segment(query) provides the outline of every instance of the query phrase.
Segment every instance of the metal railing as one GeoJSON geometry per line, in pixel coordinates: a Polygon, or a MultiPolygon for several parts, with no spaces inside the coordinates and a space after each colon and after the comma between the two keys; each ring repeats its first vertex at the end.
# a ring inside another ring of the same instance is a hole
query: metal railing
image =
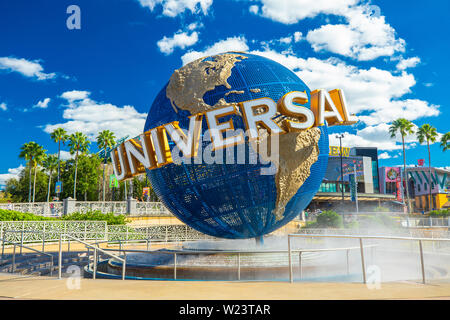
{"type": "Polygon", "coordinates": [[[52,275],[53,268],[54,264],[53,255],[44,252],[34,248],[29,247],[24,245],[23,242],[21,243],[12,242],[7,240],[6,241],[4,237],[2,239],[2,249],[1,260],[3,264],[4,254],[4,247],[5,243],[8,243],[13,245],[12,264],[12,270],[13,274],[15,272],[16,256],[16,246],[20,246],[20,254],[22,254],[22,248],[24,248],[50,257],[51,261],[50,262],[50,275],[52,275]]]}
{"type": "Polygon", "coordinates": [[[358,239],[359,243],[361,262],[363,278],[363,283],[367,284],[364,252],[363,239],[391,240],[399,240],[418,241],[419,246],[421,267],[422,279],[422,283],[425,284],[426,283],[425,270],[425,266],[422,241],[442,241],[446,242],[450,241],[450,239],[434,238],[423,238],[405,237],[389,236],[349,235],[324,235],[302,234],[289,234],[288,237],[289,266],[289,279],[292,284],[293,282],[293,275],[292,256],[292,252],[294,252],[291,247],[291,238],[299,237],[300,238],[331,238],[354,239],[358,239]]]}
{"type": "MultiPolygon", "coordinates": [[[[93,245],[81,240],[66,234],[60,234],[59,244],[58,267],[58,278],[61,279],[62,277],[62,239],[64,236],[68,238],[83,244],[88,248],[92,248],[94,250],[93,261],[94,266],[93,273],[93,279],[96,279],[98,261],[99,255],[98,257],[98,252],[100,252],[118,260],[122,262],[122,280],[126,279],[125,278],[126,266],[126,253],[124,254],[124,258],[122,258],[113,254],[109,253],[105,250],[97,246],[93,245]]],[[[88,260],[89,258],[89,250],[88,252],[88,260]]]]}
{"type": "MultiPolygon", "coordinates": [[[[359,247],[342,247],[340,248],[313,248],[309,249],[285,250],[253,250],[247,251],[239,250],[191,250],[187,251],[183,250],[166,250],[150,251],[130,249],[103,249],[106,251],[116,251],[134,253],[159,254],[166,254],[173,255],[173,279],[177,280],[177,256],[182,255],[197,255],[202,254],[206,255],[211,254],[227,254],[236,256],[236,264],[237,280],[241,280],[241,255],[252,254],[288,253],[297,252],[299,255],[300,276],[302,273],[302,253],[307,252],[325,252],[347,250],[347,274],[349,271],[349,262],[348,255],[349,251],[359,249],[359,247]]],[[[369,245],[365,248],[375,247],[378,245],[369,245]]],[[[289,260],[289,264],[291,268],[291,260],[289,260]]],[[[289,253],[289,259],[291,256],[289,253]]]]}

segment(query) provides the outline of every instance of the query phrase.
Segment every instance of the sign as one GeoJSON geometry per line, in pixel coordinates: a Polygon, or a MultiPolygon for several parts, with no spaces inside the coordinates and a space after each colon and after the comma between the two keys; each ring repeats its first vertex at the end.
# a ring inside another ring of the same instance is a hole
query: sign
{"type": "Polygon", "coordinates": [[[110,178],[109,187],[112,188],[117,188],[118,186],[118,181],[115,175],[113,173],[111,176],[110,174],[110,178]]]}
{"type": "Polygon", "coordinates": [[[329,156],[340,156],[342,151],[342,156],[345,157],[349,157],[350,152],[350,148],[346,147],[339,148],[341,147],[335,146],[330,146],[330,149],[329,156]],[[340,150],[341,149],[341,152],[340,150]]]}
{"type": "Polygon", "coordinates": [[[357,122],[356,118],[350,115],[347,109],[343,91],[339,89],[328,91],[321,89],[312,91],[309,98],[306,92],[296,91],[287,92],[277,103],[269,97],[261,98],[239,102],[239,107],[235,104],[228,104],[222,107],[193,114],[189,117],[189,127],[187,131],[180,128],[178,120],[148,130],[139,136],[139,139],[130,139],[120,144],[110,152],[113,167],[116,178],[121,181],[142,174],[146,173],[146,169],[150,170],[174,163],[169,143],[169,138],[185,158],[196,158],[203,125],[205,117],[211,137],[212,150],[224,149],[245,143],[246,140],[242,133],[234,132],[233,120],[224,121],[220,119],[235,114],[242,114],[245,130],[248,135],[249,140],[266,140],[264,130],[258,130],[259,125],[263,127],[272,135],[280,135],[295,131],[299,131],[321,126],[326,122],[328,126],[353,124],[357,122]],[[282,129],[274,120],[278,113],[288,116],[282,129]],[[260,107],[266,112],[259,114],[253,112],[260,107]],[[223,136],[226,130],[228,137],[223,136]],[[310,108],[306,107],[309,102],[310,108]]]}
{"type": "Polygon", "coordinates": [[[350,197],[352,202],[355,202],[357,197],[357,189],[355,175],[357,174],[351,174],[349,175],[350,183],[350,197]]]}
{"type": "Polygon", "coordinates": [[[397,180],[400,176],[400,169],[396,167],[389,167],[385,169],[386,175],[385,179],[386,181],[387,182],[396,182],[397,180]]]}
{"type": "Polygon", "coordinates": [[[62,183],[61,181],[57,181],[55,184],[55,192],[56,194],[60,194],[62,191],[62,183]]]}
{"type": "Polygon", "coordinates": [[[403,200],[402,191],[403,187],[402,189],[401,177],[399,175],[396,181],[396,200],[400,202],[404,201],[403,200]]]}
{"type": "Polygon", "coordinates": [[[418,165],[420,166],[424,166],[424,159],[418,159],[418,165]]]}
{"type": "Polygon", "coordinates": [[[142,191],[142,197],[146,199],[148,196],[149,198],[149,189],[151,188],[147,187],[144,187],[142,191]]]}

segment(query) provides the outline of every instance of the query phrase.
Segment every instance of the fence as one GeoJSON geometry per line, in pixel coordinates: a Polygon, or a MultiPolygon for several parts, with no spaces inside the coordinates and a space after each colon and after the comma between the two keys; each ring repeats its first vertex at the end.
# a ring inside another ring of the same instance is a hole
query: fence
{"type": "Polygon", "coordinates": [[[173,216],[167,208],[160,202],[139,202],[133,198],[126,201],[109,201],[105,202],[99,201],[77,201],[69,198],[64,200],[63,202],[46,202],[24,203],[18,203],[0,204],[0,209],[11,210],[31,213],[42,216],[51,217],[58,217],[64,214],[69,214],[73,212],[84,212],[93,210],[97,210],[103,213],[125,214],[132,216],[173,216]]]}
{"type": "Polygon", "coordinates": [[[0,239],[5,239],[5,241],[25,243],[37,243],[58,241],[60,233],[67,234],[82,240],[106,240],[111,241],[122,240],[126,241],[147,239],[153,242],[173,242],[195,240],[215,239],[215,238],[199,232],[186,225],[164,225],[144,226],[108,225],[103,221],[0,221],[0,239]]]}
{"type": "MultiPolygon", "coordinates": [[[[363,283],[367,284],[366,266],[363,240],[392,240],[399,241],[418,242],[420,261],[420,268],[423,285],[426,283],[425,260],[425,256],[423,246],[423,242],[431,242],[433,245],[433,251],[436,252],[434,245],[435,242],[450,244],[450,238],[430,238],[408,237],[367,235],[347,235],[331,234],[327,235],[311,234],[288,234],[289,268],[289,279],[291,283],[294,282],[292,255],[293,251],[295,250],[292,244],[292,238],[324,238],[347,239],[345,240],[354,239],[359,240],[360,256],[361,267],[362,269],[363,283]]],[[[448,253],[443,253],[447,256],[448,256],[448,253]]]]}
{"type": "Polygon", "coordinates": [[[34,203],[16,203],[0,204],[0,209],[17,211],[25,213],[32,213],[38,215],[44,216],[53,217],[61,216],[63,212],[63,202],[36,202],[34,203]]]}

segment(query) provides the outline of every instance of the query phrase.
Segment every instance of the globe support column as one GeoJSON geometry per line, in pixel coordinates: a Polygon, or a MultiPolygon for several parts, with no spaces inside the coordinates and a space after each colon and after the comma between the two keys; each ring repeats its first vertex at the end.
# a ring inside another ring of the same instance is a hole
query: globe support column
{"type": "Polygon", "coordinates": [[[255,237],[255,240],[257,245],[261,245],[261,247],[264,243],[264,241],[263,236],[258,236],[260,237],[255,237]]]}

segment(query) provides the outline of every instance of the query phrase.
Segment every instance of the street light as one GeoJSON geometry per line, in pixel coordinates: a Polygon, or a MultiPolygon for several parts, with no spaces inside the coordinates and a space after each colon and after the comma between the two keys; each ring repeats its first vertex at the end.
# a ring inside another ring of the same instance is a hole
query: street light
{"type": "Polygon", "coordinates": [[[340,147],[339,151],[340,157],[341,177],[341,185],[342,199],[342,203],[344,203],[344,184],[343,177],[344,175],[343,170],[343,166],[342,149],[342,138],[344,138],[345,134],[343,133],[335,135],[337,136],[335,137],[338,138],[340,142],[340,147]]]}

